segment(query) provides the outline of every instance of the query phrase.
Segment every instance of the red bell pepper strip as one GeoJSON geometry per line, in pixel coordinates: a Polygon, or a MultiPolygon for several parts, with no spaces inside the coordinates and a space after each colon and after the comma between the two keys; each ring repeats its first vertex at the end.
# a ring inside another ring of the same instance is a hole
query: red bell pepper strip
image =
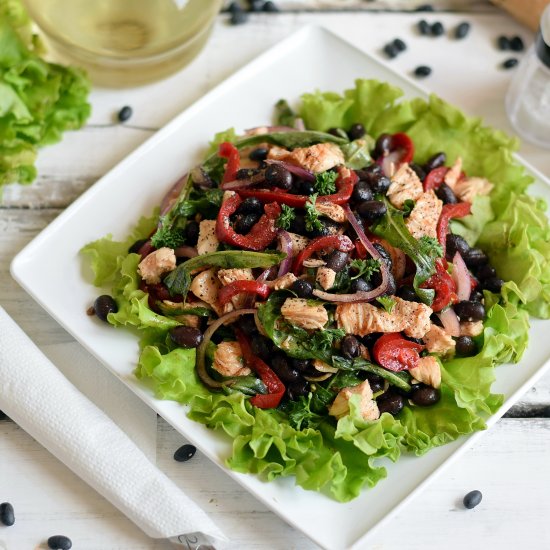
{"type": "Polygon", "coordinates": [[[230,216],[235,212],[242,201],[238,195],[233,195],[223,203],[218,214],[216,226],[216,234],[219,241],[228,244],[249,250],[258,251],[264,250],[276,238],[277,230],[275,223],[281,212],[280,205],[276,203],[264,204],[264,213],[247,235],[243,235],[236,232],[232,227],[230,221],[230,216]]]}
{"type": "Polygon", "coordinates": [[[462,202],[455,204],[444,204],[437,226],[437,237],[439,242],[443,248],[443,257],[445,257],[446,245],[446,239],[448,231],[448,227],[450,219],[455,218],[461,218],[471,214],[471,203],[467,202],[462,202]]]}
{"type": "Polygon", "coordinates": [[[421,288],[431,288],[435,290],[435,297],[432,304],[430,306],[434,312],[438,312],[453,303],[458,303],[458,297],[456,293],[457,288],[453,279],[446,269],[447,267],[447,262],[441,259],[436,262],[436,273],[423,283],[421,284],[421,288]]]}
{"type": "Polygon", "coordinates": [[[446,175],[449,170],[449,168],[445,166],[441,166],[430,171],[427,175],[424,180],[424,191],[433,190],[439,188],[444,181],[446,175]]]}
{"type": "Polygon", "coordinates": [[[299,253],[295,260],[293,267],[293,271],[296,275],[300,273],[304,262],[306,260],[314,253],[319,250],[326,248],[332,248],[344,252],[349,252],[355,248],[353,242],[346,235],[332,235],[330,236],[320,237],[313,239],[305,249],[299,253]]]}
{"type": "Polygon", "coordinates": [[[263,361],[258,357],[253,354],[250,344],[243,331],[236,327],[234,330],[242,352],[245,362],[255,373],[259,375],[262,381],[266,386],[268,390],[269,394],[258,394],[250,399],[250,403],[256,407],[265,409],[270,408],[276,408],[285,394],[286,388],[274,371],[263,361]]]}
{"type": "Polygon", "coordinates": [[[241,293],[246,293],[259,295],[260,297],[265,299],[269,295],[271,290],[270,287],[263,283],[252,280],[237,280],[221,288],[218,293],[218,301],[222,307],[229,302],[231,298],[241,293]]]}
{"type": "Polygon", "coordinates": [[[232,144],[228,142],[224,142],[219,145],[218,154],[221,157],[228,159],[222,181],[224,183],[235,180],[237,172],[240,166],[240,157],[238,149],[232,144]]]}
{"type": "MultiPolygon", "coordinates": [[[[263,202],[275,202],[293,207],[303,208],[310,199],[310,196],[289,194],[277,188],[267,190],[250,188],[236,189],[239,195],[243,197],[253,197],[258,199],[263,202]]],[[[353,191],[355,183],[358,181],[358,177],[354,171],[342,166],[338,166],[338,176],[335,182],[337,192],[333,194],[321,196],[316,200],[324,202],[329,202],[341,205],[348,202],[353,191]]]]}
{"type": "Polygon", "coordinates": [[[412,161],[414,156],[414,145],[412,141],[408,135],[404,133],[397,133],[392,135],[391,144],[392,150],[402,150],[402,155],[400,159],[400,163],[408,163],[412,161]]]}
{"type": "Polygon", "coordinates": [[[389,370],[396,372],[416,367],[419,360],[419,352],[423,350],[426,346],[404,339],[400,333],[386,333],[377,340],[373,348],[373,354],[376,361],[383,367],[389,370]]]}

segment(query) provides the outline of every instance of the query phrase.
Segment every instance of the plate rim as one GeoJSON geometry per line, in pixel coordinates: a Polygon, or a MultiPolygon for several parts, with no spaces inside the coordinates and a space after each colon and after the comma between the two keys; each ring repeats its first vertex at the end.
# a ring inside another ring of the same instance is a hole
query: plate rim
{"type": "MultiPolygon", "coordinates": [[[[309,24],[268,49],[218,83],[202,97],[187,107],[110,169],[77,198],[16,254],[10,263],[10,273],[14,280],[61,326],[66,330],[114,376],[118,378],[149,407],[165,418],[158,407],[144,399],[144,387],[139,391],[124,378],[120,376],[95,354],[94,350],[80,340],[67,323],[47,307],[24,279],[24,267],[35,249],[70,218],[94,195],[101,192],[106,183],[139,159],[160,140],[166,137],[194,114],[239,83],[243,77],[282,55],[315,35],[327,35],[359,53],[363,57],[406,82],[425,100],[433,94],[407,75],[399,72],[373,55],[361,49],[343,37],[320,24],[309,24]]],[[[487,429],[464,436],[454,441],[460,443],[450,456],[413,488],[395,507],[347,546],[348,550],[356,550],[380,529],[389,522],[447,468],[457,460],[489,430],[524,393],[550,369],[550,359],[545,362],[514,392],[504,402],[497,412],[485,419],[487,429]]],[[[300,528],[299,524],[292,522],[261,493],[253,492],[242,480],[244,476],[254,475],[235,472],[213,457],[213,453],[204,452],[210,460],[254,497],[259,500],[284,521],[324,548],[326,543],[300,528]]],[[[513,157],[540,181],[550,188],[550,179],[515,152],[513,157]]],[[[193,440],[170,420],[165,420],[175,429],[189,439],[193,440]]]]}

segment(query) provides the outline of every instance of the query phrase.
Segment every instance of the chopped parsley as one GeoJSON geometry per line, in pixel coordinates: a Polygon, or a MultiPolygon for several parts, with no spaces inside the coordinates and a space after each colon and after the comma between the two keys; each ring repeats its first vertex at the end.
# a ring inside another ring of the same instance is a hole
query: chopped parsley
{"type": "Polygon", "coordinates": [[[355,259],[350,262],[350,269],[356,271],[356,274],[351,277],[352,280],[362,277],[368,281],[372,276],[372,275],[380,270],[380,261],[372,258],[370,258],[365,260],[361,259],[355,259]]]}
{"type": "Polygon", "coordinates": [[[386,311],[387,312],[391,314],[396,304],[396,302],[394,298],[390,296],[378,296],[380,297],[376,298],[377,302],[381,304],[386,311]]]}
{"type": "Polygon", "coordinates": [[[323,225],[319,219],[320,212],[315,208],[315,203],[319,193],[314,193],[316,194],[311,195],[304,207],[306,212],[305,219],[306,230],[310,232],[315,230],[319,231],[323,229],[323,225]]]}
{"type": "Polygon", "coordinates": [[[281,207],[281,213],[276,221],[276,226],[282,229],[287,230],[289,229],[292,222],[295,219],[296,215],[294,208],[283,204],[281,207]]]}
{"type": "Polygon", "coordinates": [[[344,337],[346,333],[343,329],[324,329],[315,332],[308,343],[308,348],[315,350],[327,351],[331,349],[333,344],[335,340],[338,340],[344,337]]]}
{"type": "Polygon", "coordinates": [[[168,247],[174,249],[182,245],[185,241],[185,237],[182,229],[169,226],[163,226],[161,218],[161,226],[157,230],[151,239],[151,244],[156,248],[168,247]]]}
{"type": "Polygon", "coordinates": [[[330,171],[326,171],[322,173],[316,174],[315,179],[314,185],[315,189],[319,195],[328,195],[332,194],[336,192],[336,187],[335,182],[338,176],[337,172],[330,171]]]}
{"type": "Polygon", "coordinates": [[[441,244],[435,238],[427,236],[423,236],[418,240],[419,248],[419,252],[428,256],[433,257],[443,257],[443,248],[441,244]]]}

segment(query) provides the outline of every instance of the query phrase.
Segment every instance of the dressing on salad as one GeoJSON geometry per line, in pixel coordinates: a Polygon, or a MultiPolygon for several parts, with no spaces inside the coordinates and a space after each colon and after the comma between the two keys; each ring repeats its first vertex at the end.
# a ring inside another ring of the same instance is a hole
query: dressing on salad
{"type": "Polygon", "coordinates": [[[293,474],[301,487],[327,492],[341,502],[356,497],[364,485],[372,486],[387,473],[375,459],[387,457],[395,461],[403,450],[419,454],[485,426],[484,417],[498,409],[503,397],[490,393],[495,364],[518,360],[527,345],[528,315],[550,316],[549,228],[541,203],[523,193],[530,180],[509,155],[515,143],[437,99],[398,102],[399,91],[382,82],[362,80],[343,94],[304,94],[296,114],[285,101],[278,102],[278,126],[254,128],[239,136],[230,131],[217,135],[205,160],[174,185],[161,204],[157,217],[142,220],[125,244],[103,239],[85,246],[82,253],[91,258],[98,286],[110,282],[117,309],[106,316],[109,323],[139,329],[142,347],[136,376],[153,380],[158,396],[188,404],[190,417],[233,437],[233,452],[227,463],[236,470],[261,474],[266,480],[293,474]]]}

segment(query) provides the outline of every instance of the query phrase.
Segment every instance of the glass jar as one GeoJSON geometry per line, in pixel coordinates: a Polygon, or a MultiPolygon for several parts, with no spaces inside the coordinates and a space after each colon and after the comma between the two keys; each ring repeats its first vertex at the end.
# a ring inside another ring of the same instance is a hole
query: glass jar
{"type": "Polygon", "coordinates": [[[23,0],[31,16],[42,32],[54,58],[84,67],[96,84],[119,87],[146,83],[166,76],[189,63],[199,52],[206,42],[216,15],[221,10],[222,0],[23,0]]]}
{"type": "Polygon", "coordinates": [[[546,148],[550,148],[550,4],[542,14],[540,28],[534,44],[529,50],[519,66],[506,96],[506,109],[510,122],[518,134],[527,141],[546,148]]]}

